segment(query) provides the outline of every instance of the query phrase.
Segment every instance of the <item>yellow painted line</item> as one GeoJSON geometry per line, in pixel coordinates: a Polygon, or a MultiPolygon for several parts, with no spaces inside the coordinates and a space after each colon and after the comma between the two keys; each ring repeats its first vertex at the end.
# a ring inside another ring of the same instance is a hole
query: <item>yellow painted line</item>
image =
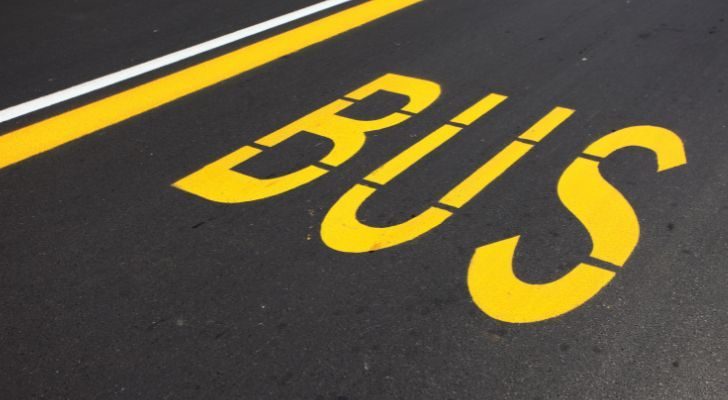
{"type": "Polygon", "coordinates": [[[436,130],[408,148],[364,178],[363,180],[381,185],[386,184],[420,160],[460,132],[461,128],[449,125],[445,125],[436,130]]]}
{"type": "Polygon", "coordinates": [[[551,132],[568,119],[574,112],[574,110],[561,107],[556,107],[553,111],[548,114],[529,129],[518,137],[519,138],[538,142],[547,136],[551,132]]]}
{"type": "Polygon", "coordinates": [[[533,146],[514,141],[507,146],[444,196],[440,201],[440,203],[451,207],[460,208],[471,200],[486,187],[494,181],[523,157],[533,146]]]}
{"type": "Polygon", "coordinates": [[[0,136],[0,168],[6,167],[140,114],[238,75],[295,52],[422,1],[418,0],[371,0],[361,4],[223,55],[180,71],[17,130],[0,136]]]}
{"type": "Polygon", "coordinates": [[[467,125],[471,124],[493,109],[507,98],[507,96],[496,94],[491,94],[482,99],[472,106],[467,109],[451,120],[451,122],[467,125]]]}
{"type": "MultiPolygon", "coordinates": [[[[461,131],[461,128],[450,125],[445,125],[417,142],[364,178],[368,182],[384,185],[412,166],[424,157],[434,151],[461,131]]],[[[507,99],[507,97],[499,94],[490,94],[455,117],[451,122],[462,123],[460,124],[469,125],[493,109],[499,104],[507,99]]]]}
{"type": "MultiPolygon", "coordinates": [[[[441,199],[439,203],[452,207],[459,208],[463,206],[523,157],[535,145],[514,141],[502,150],[449,192],[441,199]]],[[[535,142],[539,141],[548,135],[573,114],[574,110],[561,107],[556,107],[525,132],[518,137],[524,139],[535,142]]]]}

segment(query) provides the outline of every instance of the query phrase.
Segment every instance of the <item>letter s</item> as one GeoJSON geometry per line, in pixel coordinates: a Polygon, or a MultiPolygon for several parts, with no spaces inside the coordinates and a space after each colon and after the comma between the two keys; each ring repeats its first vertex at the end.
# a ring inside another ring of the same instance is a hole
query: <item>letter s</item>
{"type": "MultiPolygon", "coordinates": [[[[505,240],[480,247],[476,250],[468,271],[468,287],[475,303],[483,312],[498,320],[514,323],[525,323],[536,322],[556,317],[575,309],[596,295],[615,276],[613,272],[582,262],[560,279],[544,284],[529,284],[516,277],[513,271],[513,258],[520,235],[505,240]]],[[[563,173],[558,184],[558,195],[563,204],[584,226],[590,235],[593,246],[590,257],[622,267],[631,255],[639,240],[639,224],[635,212],[623,195],[603,178],[599,171],[599,161],[579,157],[563,173]]],[[[605,158],[619,149],[634,146],[651,150],[657,155],[658,173],[687,163],[682,141],[676,134],[663,128],[648,126],[635,126],[612,133],[596,141],[584,151],[585,156],[605,158]]]]}

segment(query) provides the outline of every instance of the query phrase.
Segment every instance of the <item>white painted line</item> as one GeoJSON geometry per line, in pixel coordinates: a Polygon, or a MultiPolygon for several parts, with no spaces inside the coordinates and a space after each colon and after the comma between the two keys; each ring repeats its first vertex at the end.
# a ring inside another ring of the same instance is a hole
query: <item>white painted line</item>
{"type": "Polygon", "coordinates": [[[42,109],[95,91],[152,71],[254,35],[348,2],[353,0],[327,0],[225,35],[154,59],[89,81],[81,84],[10,107],[0,111],[0,123],[37,111],[42,109]]]}

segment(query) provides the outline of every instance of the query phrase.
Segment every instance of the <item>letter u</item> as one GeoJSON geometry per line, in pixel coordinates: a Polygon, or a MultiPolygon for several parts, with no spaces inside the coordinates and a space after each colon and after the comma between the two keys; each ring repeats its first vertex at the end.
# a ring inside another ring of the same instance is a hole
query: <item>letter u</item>
{"type": "MultiPolygon", "coordinates": [[[[462,207],[519,160],[536,144],[570,116],[574,110],[557,107],[483,165],[444,196],[437,205],[430,207],[422,213],[403,223],[385,227],[375,227],[362,223],[356,216],[361,205],[377,191],[365,184],[357,184],[341,197],[332,207],[323,220],[321,230],[322,239],[326,245],[337,251],[353,253],[362,253],[391,247],[413,240],[438,226],[454,214],[449,210],[462,207]]],[[[497,94],[490,94],[451,120],[452,124],[446,124],[428,135],[398,155],[364,178],[365,183],[379,185],[385,185],[400,174],[460,132],[463,125],[469,125],[504,101],[507,97],[497,94]]]]}

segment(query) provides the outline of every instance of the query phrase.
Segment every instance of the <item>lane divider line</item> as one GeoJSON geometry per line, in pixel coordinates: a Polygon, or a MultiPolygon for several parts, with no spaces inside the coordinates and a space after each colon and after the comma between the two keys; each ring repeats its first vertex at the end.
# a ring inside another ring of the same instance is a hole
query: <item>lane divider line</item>
{"type": "Polygon", "coordinates": [[[145,62],[47,95],[4,109],[0,111],[0,123],[34,112],[133,78],[141,75],[204,53],[297,20],[354,0],[327,0],[271,19],[178,51],[145,62]]]}
{"type": "Polygon", "coordinates": [[[415,4],[423,0],[370,0],[363,3],[276,35],[182,70],[116,94],[0,136],[0,169],[16,163],[168,103],[308,47],[415,4]]]}

